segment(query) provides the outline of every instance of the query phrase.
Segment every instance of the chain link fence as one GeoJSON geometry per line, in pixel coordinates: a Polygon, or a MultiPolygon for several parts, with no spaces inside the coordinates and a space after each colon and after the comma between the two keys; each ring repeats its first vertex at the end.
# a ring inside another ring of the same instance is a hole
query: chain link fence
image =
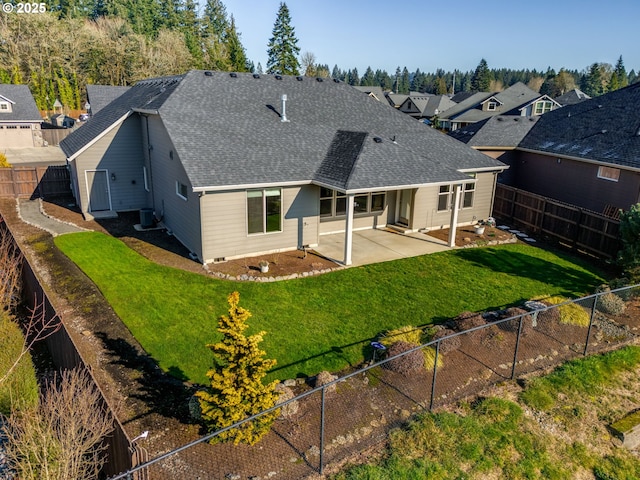
{"type": "MultiPolygon", "coordinates": [[[[608,351],[633,342],[640,326],[640,286],[632,286],[599,293],[573,301],[551,298],[526,303],[521,307],[480,314],[466,313],[440,326],[430,328],[431,341],[423,345],[413,346],[394,356],[379,342],[372,342],[368,350],[371,360],[367,366],[350,374],[313,388],[301,381],[287,381],[288,400],[260,415],[279,409],[280,413],[269,434],[254,446],[215,443],[215,438],[223,432],[254,420],[258,415],[220,431],[202,437],[177,449],[154,453],[155,457],[112,479],[212,479],[231,480],[298,479],[333,473],[346,463],[367,457],[371,450],[382,446],[390,430],[405,424],[414,413],[441,407],[475,395],[490,386],[553,367],[577,357],[608,351]]],[[[135,443],[131,451],[138,452],[135,443]]]]}

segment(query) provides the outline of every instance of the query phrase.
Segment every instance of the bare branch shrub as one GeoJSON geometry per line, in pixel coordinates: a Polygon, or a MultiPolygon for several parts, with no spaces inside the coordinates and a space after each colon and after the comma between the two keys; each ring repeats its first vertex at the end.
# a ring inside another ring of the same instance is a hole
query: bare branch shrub
{"type": "Polygon", "coordinates": [[[101,405],[101,396],[88,373],[79,369],[65,371],[47,383],[40,407],[34,410],[15,413],[8,420],[4,430],[8,438],[6,455],[9,463],[22,480],[48,479],[55,480],[82,479],[86,480],[97,479],[105,460],[105,438],[113,429],[113,420],[101,405]]]}
{"type": "Polygon", "coordinates": [[[61,328],[61,321],[57,315],[47,319],[46,314],[45,301],[43,300],[32,309],[29,309],[29,313],[28,317],[22,324],[24,336],[22,348],[16,355],[12,365],[0,376],[0,385],[6,382],[20,363],[23,357],[28,354],[35,343],[45,339],[56,332],[61,328]]]}
{"type": "Polygon", "coordinates": [[[17,247],[11,235],[4,227],[0,232],[0,308],[6,311],[13,311],[20,302],[20,295],[22,287],[22,272],[23,254],[17,247]]]}

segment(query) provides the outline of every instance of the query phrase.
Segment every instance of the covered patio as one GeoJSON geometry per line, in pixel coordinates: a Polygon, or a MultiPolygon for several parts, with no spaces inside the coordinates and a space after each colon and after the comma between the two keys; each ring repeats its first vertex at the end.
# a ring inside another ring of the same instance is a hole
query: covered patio
{"type": "MultiPolygon", "coordinates": [[[[369,229],[365,230],[353,231],[352,240],[351,266],[357,266],[417,256],[449,250],[450,248],[444,241],[431,237],[424,233],[414,233],[402,234],[385,229],[369,229]]],[[[323,256],[343,264],[345,249],[345,233],[335,233],[321,236],[319,245],[313,249],[323,256]]]]}

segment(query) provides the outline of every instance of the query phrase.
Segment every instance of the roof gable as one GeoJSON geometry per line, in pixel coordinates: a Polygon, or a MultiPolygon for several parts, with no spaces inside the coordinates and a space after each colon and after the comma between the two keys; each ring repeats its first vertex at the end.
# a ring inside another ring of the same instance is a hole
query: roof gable
{"type": "Polygon", "coordinates": [[[42,117],[37,107],[34,99],[27,85],[0,84],[0,98],[5,99],[6,103],[10,104],[11,108],[4,111],[0,110],[0,122],[19,122],[38,123],[42,122],[42,117]]]}

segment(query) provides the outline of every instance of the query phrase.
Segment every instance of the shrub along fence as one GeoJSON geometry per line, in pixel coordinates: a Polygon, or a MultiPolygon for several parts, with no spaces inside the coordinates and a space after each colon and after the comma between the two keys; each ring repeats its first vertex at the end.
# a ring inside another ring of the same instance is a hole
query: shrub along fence
{"type": "Polygon", "coordinates": [[[383,442],[391,429],[403,425],[415,413],[444,406],[460,399],[472,397],[491,385],[555,366],[574,358],[615,349],[633,341],[636,318],[640,315],[640,285],[599,293],[573,301],[552,298],[539,302],[526,302],[523,307],[481,314],[466,313],[435,329],[434,340],[386,358],[383,345],[373,341],[367,353],[373,359],[366,367],[315,388],[308,387],[304,382],[286,381],[298,395],[269,410],[224,429],[202,437],[175,450],[168,452],[111,479],[158,478],[224,478],[228,479],[261,478],[296,479],[332,472],[347,460],[383,442]],[[239,427],[275,409],[280,409],[280,415],[267,435],[254,446],[215,443],[216,437],[226,430],[239,427]]]}
{"type": "MultiPolygon", "coordinates": [[[[34,309],[37,316],[44,325],[55,323],[56,317],[62,321],[61,327],[44,340],[54,363],[56,367],[63,369],[79,368],[85,370],[93,381],[96,389],[101,392],[102,402],[102,407],[106,415],[110,415],[114,423],[114,430],[110,437],[105,439],[107,446],[107,462],[104,468],[105,475],[114,475],[124,470],[130,469],[133,465],[130,447],[131,443],[122,426],[117,419],[101,391],[90,370],[84,361],[59,314],[54,308],[28,260],[24,258],[22,267],[23,297],[25,302],[29,308],[34,309]]],[[[0,235],[9,235],[13,240],[13,236],[5,222],[0,221],[0,235]]],[[[14,244],[19,248],[14,239],[14,244]]]]}
{"type": "Polygon", "coordinates": [[[497,184],[494,204],[493,215],[502,220],[509,222],[533,235],[540,235],[568,247],[602,259],[615,258],[621,247],[619,236],[619,219],[608,216],[502,184],[497,184]]]}

